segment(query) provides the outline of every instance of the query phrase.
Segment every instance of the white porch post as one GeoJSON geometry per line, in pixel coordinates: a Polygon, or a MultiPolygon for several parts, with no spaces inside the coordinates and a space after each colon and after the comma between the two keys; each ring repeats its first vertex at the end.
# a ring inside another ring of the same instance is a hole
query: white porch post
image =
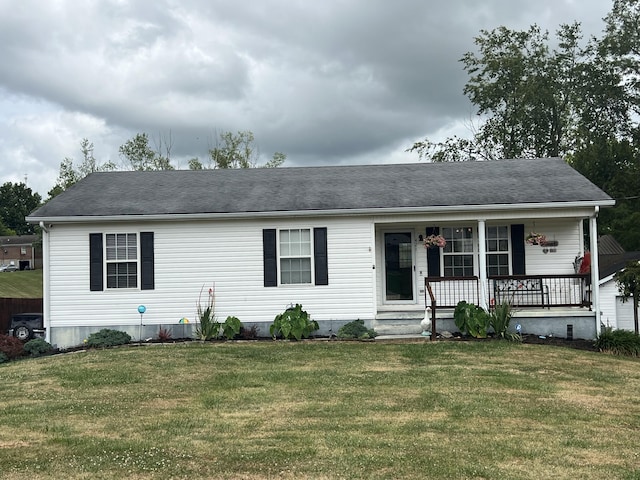
{"type": "Polygon", "coordinates": [[[599,288],[599,269],[597,227],[597,217],[599,209],[597,206],[594,213],[590,218],[589,230],[590,238],[591,266],[590,270],[591,274],[592,302],[592,308],[594,309],[596,322],[596,334],[600,334],[600,321],[599,288]]]}
{"type": "Polygon", "coordinates": [[[488,291],[487,286],[488,284],[486,262],[486,233],[485,220],[478,220],[478,240],[479,246],[478,250],[479,258],[479,275],[478,273],[479,281],[479,306],[488,311],[488,305],[487,301],[488,297],[488,291]]]}

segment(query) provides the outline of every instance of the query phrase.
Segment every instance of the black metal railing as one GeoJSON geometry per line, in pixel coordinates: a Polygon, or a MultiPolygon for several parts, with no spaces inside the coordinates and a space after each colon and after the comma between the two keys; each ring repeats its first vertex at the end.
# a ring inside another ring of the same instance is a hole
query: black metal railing
{"type": "MultiPolygon", "coordinates": [[[[569,274],[567,275],[531,275],[493,276],[488,278],[486,295],[488,295],[487,301],[490,306],[506,301],[516,307],[536,307],[540,308],[563,307],[591,307],[590,275],[569,274]]],[[[454,308],[459,302],[463,300],[469,303],[480,304],[481,291],[478,277],[425,277],[425,290],[430,288],[439,308],[454,308]]],[[[427,306],[432,302],[424,294],[427,306]]]]}

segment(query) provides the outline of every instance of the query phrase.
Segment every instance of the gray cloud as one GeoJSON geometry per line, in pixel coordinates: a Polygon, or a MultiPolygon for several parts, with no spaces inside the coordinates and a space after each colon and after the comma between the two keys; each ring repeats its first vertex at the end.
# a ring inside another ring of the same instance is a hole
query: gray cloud
{"type": "Polygon", "coordinates": [[[467,78],[458,59],[473,47],[473,38],[480,30],[505,25],[511,28],[526,28],[534,22],[553,31],[561,22],[582,21],[586,34],[598,34],[610,5],[594,0],[577,3],[568,0],[459,2],[404,0],[396,2],[373,0],[298,2],[279,0],[240,2],[194,0],[143,2],[120,0],[84,2],[24,0],[20,3],[0,1],[0,56],[4,63],[0,78],[0,181],[21,181],[28,173],[30,186],[45,196],[55,181],[60,161],[65,157],[80,158],[79,141],[86,137],[94,143],[97,159],[118,161],[118,147],[138,132],[147,132],[154,138],[172,136],[174,161],[184,169],[188,158],[198,156],[203,159],[215,140],[216,131],[253,130],[262,153],[269,157],[275,150],[288,154],[287,165],[413,161],[418,159],[403,152],[415,139],[457,129],[474,113],[461,91],[467,78]]]}

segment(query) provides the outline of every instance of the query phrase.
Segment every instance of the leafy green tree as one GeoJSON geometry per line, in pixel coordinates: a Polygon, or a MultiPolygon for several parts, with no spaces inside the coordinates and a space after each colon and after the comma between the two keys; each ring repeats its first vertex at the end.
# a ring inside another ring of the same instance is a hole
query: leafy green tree
{"type": "Polygon", "coordinates": [[[7,182],[0,187],[0,219],[5,227],[13,231],[18,235],[32,234],[36,231],[34,226],[26,222],[25,217],[38,207],[41,203],[41,198],[39,194],[34,192],[23,183],[15,183],[7,182]]]}
{"type": "Polygon", "coordinates": [[[615,66],[617,72],[623,80],[623,84],[628,90],[633,103],[636,114],[640,112],[640,2],[636,0],[614,0],[612,9],[605,18],[605,34],[600,43],[600,53],[608,58],[615,66]]]}
{"type": "Polygon", "coordinates": [[[162,147],[162,140],[157,151],[151,148],[148,135],[145,133],[139,133],[119,147],[119,152],[127,161],[133,170],[138,171],[163,170],[175,170],[170,161],[171,141],[165,141],[164,144],[165,153],[159,151],[162,147]]]}
{"type": "Polygon", "coordinates": [[[16,231],[12,230],[5,226],[1,219],[0,220],[0,236],[9,236],[16,235],[16,231]]]}
{"type": "Polygon", "coordinates": [[[628,123],[628,105],[624,89],[620,85],[620,78],[598,54],[597,44],[593,41],[581,46],[582,34],[578,23],[560,26],[556,33],[555,48],[550,47],[549,34],[535,25],[524,31],[516,31],[503,27],[489,31],[483,30],[474,40],[478,51],[467,53],[460,59],[470,77],[463,90],[475,106],[480,119],[480,125],[470,139],[454,137],[441,142],[432,142],[426,139],[413,145],[410,150],[436,161],[487,160],[506,158],[528,158],[564,156],[587,144],[592,137],[613,137],[625,130],[628,123]]]}
{"type": "Polygon", "coordinates": [[[271,159],[263,165],[259,165],[260,154],[255,142],[254,134],[250,131],[238,131],[237,133],[227,132],[222,132],[217,140],[215,147],[209,150],[209,161],[206,166],[196,158],[189,160],[189,167],[191,170],[214,169],[245,168],[253,168],[258,167],[273,168],[281,166],[286,161],[286,155],[279,152],[274,153],[271,159]]]}
{"type": "Polygon", "coordinates": [[[623,302],[633,297],[634,311],[634,319],[635,333],[638,334],[639,330],[638,307],[640,298],[640,262],[634,261],[628,263],[624,270],[619,271],[615,274],[614,279],[622,296],[623,302]]]}
{"type": "Polygon", "coordinates": [[[59,174],[55,185],[48,193],[50,199],[61,193],[81,179],[91,173],[102,171],[111,171],[116,169],[116,165],[112,162],[99,163],[94,156],[94,144],[84,137],[80,143],[81,150],[83,159],[79,165],[74,165],[74,161],[69,158],[65,158],[60,164],[59,174]]]}

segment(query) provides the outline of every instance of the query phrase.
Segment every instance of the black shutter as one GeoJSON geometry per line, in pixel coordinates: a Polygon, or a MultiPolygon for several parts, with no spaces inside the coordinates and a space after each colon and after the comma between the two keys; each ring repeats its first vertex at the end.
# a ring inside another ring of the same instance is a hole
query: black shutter
{"type": "MultiPolygon", "coordinates": [[[[427,255],[427,271],[428,277],[441,277],[440,268],[440,248],[433,247],[426,249],[427,255]]],[[[426,230],[426,235],[439,235],[439,227],[427,227],[426,230]]]]}
{"type": "Polygon", "coordinates": [[[321,228],[314,228],[314,256],[315,278],[315,285],[328,285],[328,269],[327,246],[327,230],[326,226],[321,228]]]}
{"type": "Polygon", "coordinates": [[[525,262],[525,245],[524,224],[513,224],[511,227],[512,267],[512,271],[513,275],[526,275],[525,262]]]}
{"type": "Polygon", "coordinates": [[[103,291],[103,237],[102,233],[89,233],[90,245],[90,291],[103,291]]]}
{"type": "Polygon", "coordinates": [[[154,290],[154,232],[140,232],[141,270],[141,290],[154,290]]]}
{"type": "Polygon", "coordinates": [[[264,279],[264,287],[270,287],[277,286],[277,264],[276,241],[276,229],[263,229],[263,257],[264,279]]]}

